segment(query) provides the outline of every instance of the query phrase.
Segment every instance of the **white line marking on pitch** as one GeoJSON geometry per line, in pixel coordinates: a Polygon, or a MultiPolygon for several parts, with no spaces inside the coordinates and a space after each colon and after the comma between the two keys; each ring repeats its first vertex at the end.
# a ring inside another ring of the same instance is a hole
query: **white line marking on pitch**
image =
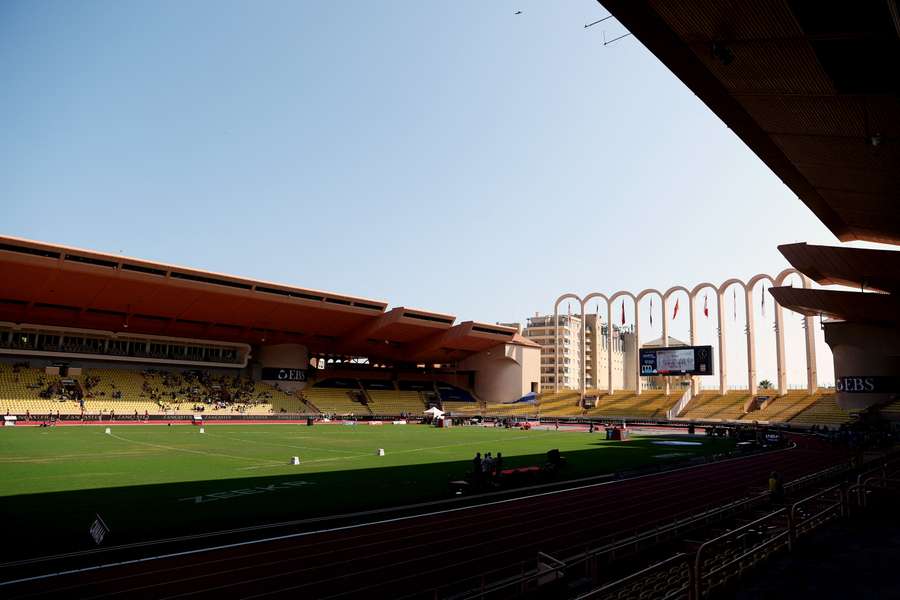
{"type": "Polygon", "coordinates": [[[112,437],[119,440],[131,443],[170,450],[210,456],[252,461],[257,462],[263,460],[268,463],[281,465],[282,463],[270,460],[242,456],[217,453],[178,447],[168,446],[124,438],[114,434],[108,434],[112,437]]]}
{"type": "Polygon", "coordinates": [[[364,454],[359,451],[353,451],[334,449],[305,446],[299,446],[266,442],[262,442],[254,440],[249,440],[238,438],[234,438],[217,434],[211,434],[207,433],[208,436],[244,443],[253,443],[261,445],[276,447],[283,447],[293,449],[301,449],[328,452],[351,454],[355,456],[365,456],[368,454],[364,454]]]}

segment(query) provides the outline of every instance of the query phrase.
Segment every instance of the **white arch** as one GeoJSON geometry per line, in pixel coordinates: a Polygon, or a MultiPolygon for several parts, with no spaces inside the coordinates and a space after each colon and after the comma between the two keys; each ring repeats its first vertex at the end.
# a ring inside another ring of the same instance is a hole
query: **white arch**
{"type": "MultiPolygon", "coordinates": [[[[635,309],[635,345],[633,361],[633,371],[635,378],[635,391],[638,395],[640,392],[640,381],[638,375],[638,356],[637,329],[637,325],[639,314],[639,298],[630,292],[622,290],[613,294],[609,299],[611,310],[612,310],[613,303],[620,297],[628,297],[632,299],[635,309]]],[[[611,342],[611,327],[609,341],[611,342]]]]}
{"type": "MultiPolygon", "coordinates": [[[[640,312],[639,303],[643,298],[653,294],[656,294],[664,305],[664,297],[661,291],[654,288],[647,288],[638,293],[635,303],[635,330],[634,334],[635,346],[635,362],[634,369],[636,379],[635,386],[635,393],[639,395],[641,392],[641,385],[639,373],[639,361],[640,337],[640,312]]],[[[665,306],[663,306],[663,312],[665,312],[665,306]]],[[[667,346],[667,340],[664,340],[665,344],[667,346]]],[[[665,329],[663,338],[665,338],[665,329]]]]}
{"type": "MultiPolygon", "coordinates": [[[[635,313],[634,338],[634,354],[631,370],[635,378],[635,394],[641,394],[639,372],[640,324],[640,301],[648,295],[655,294],[660,297],[663,311],[663,346],[669,346],[669,323],[668,306],[670,298],[677,292],[682,291],[688,296],[691,346],[697,343],[696,303],[700,293],[709,288],[713,290],[717,300],[717,327],[719,347],[719,383],[720,393],[727,393],[727,377],[728,371],[724,325],[724,298],[726,290],[735,284],[741,286],[745,294],[746,327],[748,366],[748,381],[751,393],[757,393],[755,338],[755,321],[753,313],[753,289],[759,281],[768,280],[774,286],[783,285],[791,275],[799,275],[804,288],[811,288],[811,281],[796,269],[788,268],[773,276],[760,272],[746,281],[733,277],[717,285],[707,281],[699,283],[690,289],[681,285],[672,286],[664,292],[654,288],[644,289],[635,295],[625,289],[608,296],[600,292],[592,292],[583,298],[574,293],[566,293],[559,296],[554,303],[554,338],[556,354],[554,358],[554,389],[559,392],[559,366],[561,359],[559,352],[559,306],[565,299],[572,299],[580,303],[582,324],[581,347],[582,352],[581,389],[583,396],[586,386],[586,307],[592,299],[601,299],[606,303],[608,323],[607,332],[607,359],[608,393],[613,394],[612,359],[612,343],[615,301],[627,297],[633,301],[635,313]]],[[[778,371],[778,387],[780,396],[787,392],[787,376],[785,366],[783,308],[775,301],[776,358],[778,371]]],[[[817,386],[817,377],[815,359],[814,321],[812,317],[803,317],[806,334],[807,382],[810,393],[814,392],[817,386]]],[[[692,388],[698,392],[698,378],[692,378],[692,388]]],[[[666,379],[666,391],[669,392],[669,383],[666,379]]]]}
{"type": "MultiPolygon", "coordinates": [[[[693,346],[695,343],[695,327],[694,304],[693,297],[688,289],[684,286],[676,285],[667,289],[663,296],[662,306],[663,314],[663,343],[664,347],[668,347],[669,343],[669,333],[668,300],[676,291],[682,291],[687,295],[688,301],[690,337],[689,343],[693,346]]],[[[670,382],[667,377],[665,380],[665,392],[667,396],[671,393],[670,382]]]]}
{"type": "MultiPolygon", "coordinates": [[[[810,394],[814,393],[818,387],[814,330],[815,325],[814,317],[804,315],[803,320],[806,356],[807,378],[807,390],[810,394]]],[[[776,338],[780,342],[776,353],[783,358],[779,364],[778,383],[780,396],[787,393],[787,374],[784,360],[785,356],[783,330],[784,324],[782,307],[776,302],[775,314],[776,318],[776,338]]],[[[788,268],[779,273],[775,279],[775,286],[782,286],[789,276],[797,274],[800,278],[802,287],[808,289],[813,286],[811,280],[794,268],[788,268]]]]}
{"type": "Polygon", "coordinates": [[[560,361],[559,352],[559,321],[558,308],[561,302],[566,299],[573,299],[582,304],[582,300],[577,294],[571,293],[564,293],[557,298],[554,304],[554,337],[555,345],[554,366],[554,391],[559,392],[559,365],[560,361]]]}
{"type": "Polygon", "coordinates": [[[792,268],[787,268],[780,272],[775,278],[775,286],[782,286],[788,277],[795,274],[801,277],[801,281],[805,279],[805,276],[796,269],[792,268]]]}
{"type": "Polygon", "coordinates": [[[776,285],[774,278],[767,274],[761,273],[756,275],[749,279],[747,283],[747,287],[752,288],[759,282],[765,280],[769,280],[772,286],[776,285]]]}
{"type": "MultiPolygon", "coordinates": [[[[591,292],[582,300],[581,307],[582,329],[581,343],[582,351],[582,383],[581,388],[583,397],[586,390],[586,317],[585,310],[589,301],[595,298],[601,298],[606,302],[608,323],[607,330],[607,362],[608,384],[608,393],[612,395],[612,362],[611,337],[612,305],[609,298],[605,294],[598,292],[591,292]]],[[[600,333],[600,327],[595,334],[595,339],[600,333]]],[[[596,373],[595,375],[595,385],[596,383],[596,373]]]]}
{"type": "Polygon", "coordinates": [[[756,371],[755,364],[755,353],[754,349],[755,337],[752,322],[750,288],[741,280],[737,278],[729,278],[718,287],[718,301],[719,325],[721,329],[720,340],[720,361],[724,367],[720,370],[720,393],[727,394],[727,370],[724,366],[726,361],[725,349],[724,345],[726,339],[724,329],[725,316],[724,309],[724,299],[726,291],[734,285],[738,285],[743,289],[745,298],[745,332],[747,348],[748,380],[748,387],[752,393],[756,394],[755,375],[756,371]]]}
{"type": "MultiPolygon", "coordinates": [[[[755,323],[755,317],[753,311],[753,292],[755,285],[761,281],[767,280],[774,286],[776,282],[775,278],[767,274],[761,273],[750,278],[745,287],[747,309],[746,313],[748,354],[748,382],[751,395],[755,395],[758,391],[758,382],[756,358],[755,323]]],[[[784,347],[781,328],[776,326],[776,370],[780,375],[784,370],[783,360],[784,356],[784,347]]],[[[778,320],[777,314],[780,308],[775,301],[776,324],[778,320]]],[[[783,389],[786,393],[786,379],[783,389]]],[[[787,269],[783,274],[793,269],[787,269]]],[[[782,393],[781,388],[779,384],[779,392],[782,393]]]]}
{"type": "MultiPolygon", "coordinates": [[[[724,333],[722,325],[723,313],[718,308],[723,305],[719,296],[719,287],[709,282],[703,282],[694,286],[691,291],[692,300],[696,299],[700,292],[708,288],[712,289],[717,299],[717,336],[719,348],[719,364],[720,392],[724,386],[727,392],[727,368],[724,358],[724,333]]],[[[699,391],[699,381],[693,378],[692,382],[693,392],[696,393],[699,391]]]]}

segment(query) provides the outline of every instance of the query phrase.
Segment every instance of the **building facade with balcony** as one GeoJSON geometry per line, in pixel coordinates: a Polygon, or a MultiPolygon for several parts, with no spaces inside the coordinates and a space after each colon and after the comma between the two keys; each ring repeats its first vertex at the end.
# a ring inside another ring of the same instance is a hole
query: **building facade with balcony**
{"type": "Polygon", "coordinates": [[[553,315],[536,314],[528,319],[522,335],[541,346],[541,369],[540,388],[542,392],[553,392],[556,388],[556,378],[559,377],[559,389],[579,390],[583,389],[587,391],[607,389],[610,375],[615,389],[625,389],[634,385],[635,376],[626,366],[630,364],[634,350],[634,335],[630,330],[613,326],[611,349],[608,337],[608,326],[595,314],[586,314],[583,322],[580,315],[559,315],[558,330],[559,334],[557,351],[556,326],[553,315]],[[610,374],[607,364],[607,352],[612,352],[612,373],[610,374]],[[584,348],[582,348],[582,330],[584,330],[584,348]]]}

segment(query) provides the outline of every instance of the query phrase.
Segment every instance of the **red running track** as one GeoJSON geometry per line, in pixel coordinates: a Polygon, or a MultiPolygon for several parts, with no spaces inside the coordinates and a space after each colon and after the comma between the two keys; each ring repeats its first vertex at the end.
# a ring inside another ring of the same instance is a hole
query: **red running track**
{"type": "Polygon", "coordinates": [[[86,599],[116,597],[141,598],[377,598],[434,597],[434,588],[472,576],[475,585],[483,573],[501,574],[504,566],[518,572],[521,560],[533,565],[538,550],[562,558],[614,538],[743,497],[750,488],[764,488],[770,471],[777,470],[789,481],[835,464],[842,456],[809,440],[794,449],[698,466],[656,475],[503,501],[429,515],[294,535],[278,539],[163,558],[0,587],[0,595],[6,598],[59,597],[86,599]]]}

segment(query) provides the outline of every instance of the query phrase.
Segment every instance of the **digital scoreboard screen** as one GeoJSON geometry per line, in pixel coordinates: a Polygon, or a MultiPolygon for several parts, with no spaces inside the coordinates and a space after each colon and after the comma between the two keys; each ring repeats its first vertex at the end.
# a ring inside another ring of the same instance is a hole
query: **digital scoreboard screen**
{"type": "Polygon", "coordinates": [[[669,375],[714,375],[712,346],[693,346],[691,347],[656,348],[641,348],[639,357],[640,371],[640,376],[669,375]]]}

